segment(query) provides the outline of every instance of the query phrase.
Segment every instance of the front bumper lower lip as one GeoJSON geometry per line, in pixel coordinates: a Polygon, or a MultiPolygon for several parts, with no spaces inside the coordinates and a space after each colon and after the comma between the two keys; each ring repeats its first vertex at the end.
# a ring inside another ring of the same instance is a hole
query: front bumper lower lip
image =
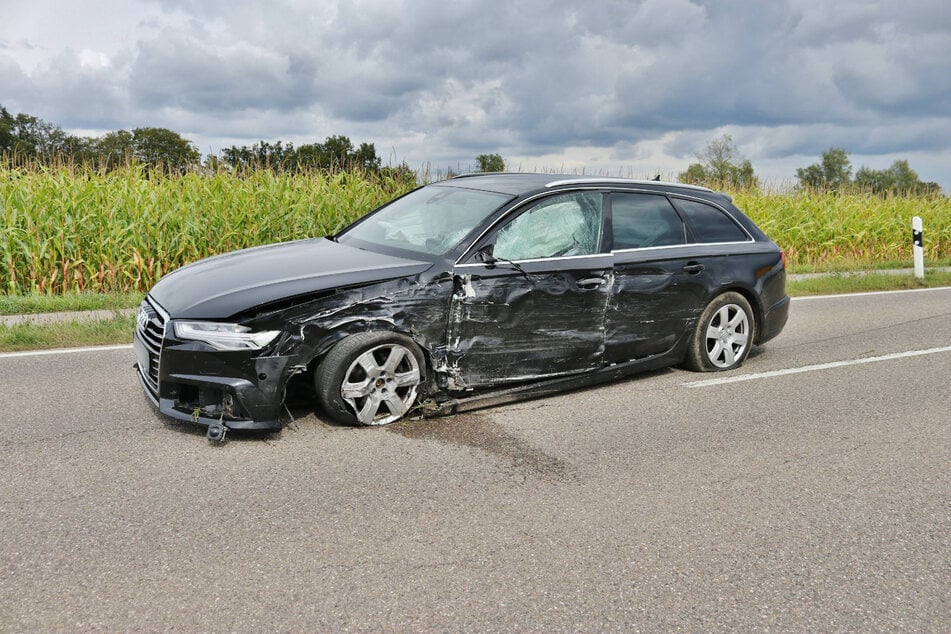
{"type": "MultiPolygon", "coordinates": [[[[279,418],[247,419],[224,419],[186,412],[175,406],[175,399],[155,396],[137,362],[135,366],[136,374],[150,404],[157,409],[160,414],[179,421],[208,426],[221,424],[228,429],[247,430],[274,431],[280,430],[284,424],[279,418]]],[[[168,374],[163,377],[163,383],[167,381],[206,387],[215,387],[236,394],[258,390],[256,386],[249,380],[239,378],[192,375],[186,374],[168,374]]]]}

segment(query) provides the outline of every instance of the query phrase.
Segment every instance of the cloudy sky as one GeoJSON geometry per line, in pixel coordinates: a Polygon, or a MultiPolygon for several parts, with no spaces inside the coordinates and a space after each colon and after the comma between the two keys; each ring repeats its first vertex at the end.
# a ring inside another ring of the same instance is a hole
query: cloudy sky
{"type": "Polygon", "coordinates": [[[854,167],[887,168],[895,159],[907,159],[923,180],[938,181],[951,192],[951,15],[946,0],[592,0],[478,0],[255,0],[0,0],[0,103],[13,113],[26,112],[84,136],[144,126],[169,127],[190,140],[204,153],[262,140],[310,143],[338,134],[375,145],[384,162],[468,169],[478,154],[500,152],[511,170],[582,171],[641,177],[659,172],[669,177],[685,169],[712,138],[729,133],[759,175],[777,182],[794,181],[795,168],[813,163],[831,145],[847,149],[854,167]]]}

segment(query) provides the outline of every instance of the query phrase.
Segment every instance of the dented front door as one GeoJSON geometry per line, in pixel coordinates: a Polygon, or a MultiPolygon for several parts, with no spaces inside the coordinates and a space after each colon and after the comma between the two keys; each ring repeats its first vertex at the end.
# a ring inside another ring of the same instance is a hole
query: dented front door
{"type": "Polygon", "coordinates": [[[511,263],[457,265],[448,333],[449,360],[461,384],[456,387],[471,387],[573,373],[601,367],[604,349],[604,314],[613,281],[610,254],[591,255],[520,262],[520,271],[511,263]]]}

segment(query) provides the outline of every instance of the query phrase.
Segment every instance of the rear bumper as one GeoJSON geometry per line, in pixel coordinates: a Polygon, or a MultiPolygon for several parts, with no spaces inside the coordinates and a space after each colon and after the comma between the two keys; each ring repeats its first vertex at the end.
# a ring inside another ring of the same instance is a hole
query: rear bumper
{"type": "Polygon", "coordinates": [[[774,338],[780,334],[787,322],[791,300],[789,296],[785,296],[784,298],[772,306],[768,308],[764,316],[763,324],[758,339],[757,343],[762,344],[774,338]]]}

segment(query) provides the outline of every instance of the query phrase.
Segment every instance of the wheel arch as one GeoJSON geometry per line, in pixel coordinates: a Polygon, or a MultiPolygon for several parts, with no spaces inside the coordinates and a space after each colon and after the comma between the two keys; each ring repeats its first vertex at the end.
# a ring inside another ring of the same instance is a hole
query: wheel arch
{"type": "Polygon", "coordinates": [[[343,324],[325,333],[317,339],[311,347],[311,353],[306,363],[309,372],[314,372],[321,361],[337,343],[353,335],[369,332],[392,332],[409,338],[419,347],[423,354],[426,365],[427,375],[431,373],[434,366],[432,351],[410,329],[402,328],[387,320],[360,320],[343,324]]]}
{"type": "Polygon", "coordinates": [[[759,344],[763,321],[765,317],[765,310],[762,304],[761,297],[750,287],[740,284],[733,284],[720,287],[712,294],[708,298],[706,303],[701,311],[707,307],[711,303],[724,294],[731,292],[737,293],[744,297],[749,304],[753,311],[753,342],[755,346],[759,344]]]}

